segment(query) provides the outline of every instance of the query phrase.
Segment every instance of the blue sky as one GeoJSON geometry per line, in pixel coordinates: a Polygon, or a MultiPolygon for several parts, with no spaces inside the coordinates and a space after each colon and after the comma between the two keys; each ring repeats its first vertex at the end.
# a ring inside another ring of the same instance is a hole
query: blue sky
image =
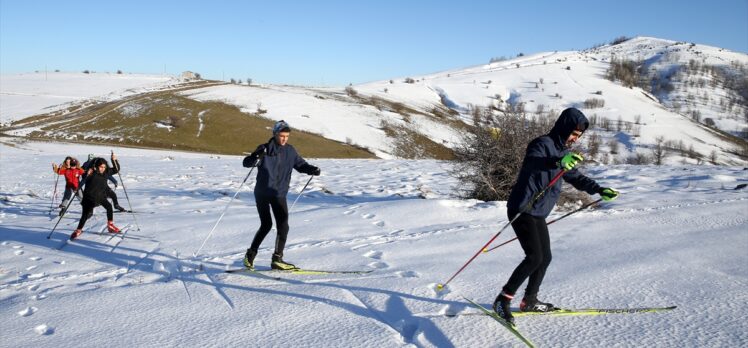
{"type": "Polygon", "coordinates": [[[583,49],[622,36],[648,36],[710,45],[748,53],[748,0],[680,1],[427,1],[420,0],[334,1],[196,1],[192,0],[68,1],[0,0],[0,73],[5,74],[48,69],[67,71],[122,71],[136,73],[177,74],[185,70],[195,71],[210,79],[252,79],[257,82],[339,86],[429,73],[487,63],[493,57],[559,50],[583,49]]]}

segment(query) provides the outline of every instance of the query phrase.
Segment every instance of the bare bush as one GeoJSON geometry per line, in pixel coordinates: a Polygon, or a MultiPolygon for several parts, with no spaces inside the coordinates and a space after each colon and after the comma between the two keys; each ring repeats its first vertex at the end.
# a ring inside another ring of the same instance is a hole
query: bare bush
{"type": "Polygon", "coordinates": [[[589,98],[584,101],[584,108],[589,109],[600,108],[604,107],[605,103],[604,99],[593,98],[589,98]]]}
{"type": "Polygon", "coordinates": [[[358,94],[358,93],[352,86],[348,86],[345,88],[345,92],[348,96],[352,97],[356,97],[358,94]]]}
{"type": "Polygon", "coordinates": [[[662,165],[664,159],[668,154],[667,148],[665,145],[665,140],[663,136],[658,136],[655,140],[655,144],[652,150],[652,155],[654,164],[658,165],[662,165]]]}
{"type": "Polygon", "coordinates": [[[500,200],[506,200],[517,176],[523,160],[527,144],[533,139],[547,132],[552,126],[552,120],[546,114],[531,118],[509,105],[506,111],[495,115],[490,108],[474,108],[473,115],[473,124],[464,135],[462,144],[455,149],[456,164],[451,172],[458,180],[465,189],[463,193],[465,197],[487,201],[500,200]]]}
{"type": "Polygon", "coordinates": [[[412,78],[409,77],[405,78],[404,82],[407,83],[411,84],[415,83],[415,80],[412,78]]]}

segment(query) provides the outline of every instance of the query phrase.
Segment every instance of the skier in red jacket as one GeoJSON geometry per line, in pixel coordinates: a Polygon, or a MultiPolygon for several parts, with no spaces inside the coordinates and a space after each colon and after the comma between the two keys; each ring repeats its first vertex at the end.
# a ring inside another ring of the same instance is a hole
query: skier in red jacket
{"type": "Polygon", "coordinates": [[[65,177],[66,185],[62,201],[58,208],[61,208],[60,215],[64,214],[64,211],[68,205],[68,200],[71,199],[73,194],[77,195],[79,199],[82,199],[82,192],[79,191],[81,177],[85,171],[80,166],[78,160],[72,157],[67,156],[61,167],[53,163],[53,171],[59,175],[63,175],[65,177]]]}

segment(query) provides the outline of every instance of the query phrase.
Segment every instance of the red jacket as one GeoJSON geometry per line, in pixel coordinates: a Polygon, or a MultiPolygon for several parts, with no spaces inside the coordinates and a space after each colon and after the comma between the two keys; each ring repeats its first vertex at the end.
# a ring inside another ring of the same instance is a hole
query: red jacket
{"type": "Polygon", "coordinates": [[[57,172],[60,175],[64,175],[66,182],[66,187],[69,187],[75,190],[78,190],[80,183],[80,177],[84,172],[84,170],[80,168],[59,168],[57,172]]]}

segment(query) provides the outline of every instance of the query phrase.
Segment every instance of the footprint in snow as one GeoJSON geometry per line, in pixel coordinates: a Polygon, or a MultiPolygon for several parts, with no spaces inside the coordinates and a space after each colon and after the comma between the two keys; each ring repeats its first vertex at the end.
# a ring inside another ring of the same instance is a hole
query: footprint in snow
{"type": "Polygon", "coordinates": [[[30,316],[33,314],[39,309],[35,307],[28,307],[23,310],[18,312],[17,312],[19,316],[26,317],[30,316]]]}
{"type": "Polygon", "coordinates": [[[40,257],[29,257],[30,260],[35,261],[39,261],[43,259],[40,257]]]}
{"type": "Polygon", "coordinates": [[[35,326],[34,330],[37,334],[42,335],[49,335],[54,334],[54,328],[49,326],[45,324],[35,326]]]}
{"type": "Polygon", "coordinates": [[[373,222],[373,225],[380,227],[384,227],[385,226],[385,222],[383,221],[377,221],[373,222]]]}
{"type": "Polygon", "coordinates": [[[27,288],[29,291],[34,291],[39,290],[37,289],[41,286],[39,284],[35,284],[30,286],[27,288]]]}
{"type": "Polygon", "coordinates": [[[345,215],[349,215],[352,214],[356,212],[356,210],[348,210],[342,213],[345,215]]]}
{"type": "Polygon", "coordinates": [[[381,251],[376,251],[372,250],[362,255],[368,258],[376,259],[379,260],[381,259],[383,254],[381,251]]]}
{"type": "Polygon", "coordinates": [[[420,274],[414,271],[400,271],[395,273],[398,277],[403,278],[419,278],[420,276],[420,274]]]}
{"type": "Polygon", "coordinates": [[[0,245],[3,245],[4,246],[9,244],[9,242],[7,241],[2,241],[4,242],[0,243],[0,245]]]}
{"type": "Polygon", "coordinates": [[[362,218],[367,219],[371,219],[375,217],[377,215],[368,213],[366,214],[362,214],[362,218]]]}
{"type": "Polygon", "coordinates": [[[28,271],[30,271],[38,267],[37,265],[33,265],[28,267],[25,269],[28,271]]]}
{"type": "Polygon", "coordinates": [[[22,250],[16,250],[14,253],[15,255],[20,256],[24,254],[25,252],[22,250]]]}
{"type": "Polygon", "coordinates": [[[369,267],[376,269],[383,269],[389,267],[389,266],[387,263],[378,261],[377,262],[373,262],[368,264],[369,267]]]}

